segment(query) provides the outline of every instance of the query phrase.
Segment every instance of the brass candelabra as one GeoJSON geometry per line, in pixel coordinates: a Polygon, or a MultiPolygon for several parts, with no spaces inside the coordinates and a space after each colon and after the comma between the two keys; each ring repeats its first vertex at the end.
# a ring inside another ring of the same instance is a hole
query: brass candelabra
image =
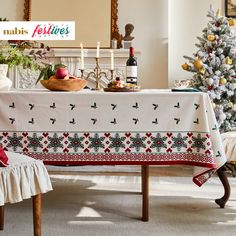
{"type": "Polygon", "coordinates": [[[109,81],[112,81],[114,78],[114,69],[110,69],[110,78],[107,72],[102,71],[102,70],[99,63],[99,58],[97,57],[95,58],[96,62],[96,65],[93,71],[87,74],[89,75],[85,76],[84,73],[85,69],[80,69],[81,73],[81,78],[88,80],[88,79],[93,78],[95,79],[96,87],[95,85],[95,90],[99,91],[102,90],[100,82],[101,82],[101,78],[104,77],[109,81]]]}

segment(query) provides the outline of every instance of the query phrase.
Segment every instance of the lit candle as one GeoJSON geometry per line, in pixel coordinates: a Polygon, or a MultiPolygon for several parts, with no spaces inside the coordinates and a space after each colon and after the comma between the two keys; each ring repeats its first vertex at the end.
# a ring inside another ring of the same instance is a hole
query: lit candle
{"type": "Polygon", "coordinates": [[[100,46],[100,42],[97,42],[97,49],[96,58],[99,58],[99,54],[100,46]]]}
{"type": "Polygon", "coordinates": [[[84,70],[84,55],[83,44],[82,43],[80,44],[81,50],[81,70],[84,70]]]}
{"type": "Polygon", "coordinates": [[[114,54],[113,50],[109,51],[111,52],[111,70],[114,70],[114,54]]]}

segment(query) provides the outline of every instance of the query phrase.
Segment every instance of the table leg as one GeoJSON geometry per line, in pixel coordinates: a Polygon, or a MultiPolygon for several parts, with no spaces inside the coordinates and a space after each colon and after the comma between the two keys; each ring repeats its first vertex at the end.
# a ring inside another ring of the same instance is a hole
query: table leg
{"type": "Polygon", "coordinates": [[[37,195],[32,197],[33,207],[33,218],[34,232],[34,236],[41,236],[41,223],[42,207],[42,195],[40,194],[37,195]]]}
{"type": "Polygon", "coordinates": [[[224,208],[226,203],[228,200],[230,196],[231,189],[230,188],[230,184],[229,184],[227,176],[225,171],[225,167],[224,166],[217,170],[217,173],[220,180],[223,185],[224,189],[224,196],[221,198],[215,200],[216,203],[222,208],[224,208]]]}
{"type": "Polygon", "coordinates": [[[142,168],[142,202],[143,200],[142,205],[142,221],[143,221],[147,222],[149,219],[149,165],[143,165],[142,168]]]}
{"type": "Polygon", "coordinates": [[[0,230],[3,230],[4,228],[4,206],[0,206],[0,230]]]}

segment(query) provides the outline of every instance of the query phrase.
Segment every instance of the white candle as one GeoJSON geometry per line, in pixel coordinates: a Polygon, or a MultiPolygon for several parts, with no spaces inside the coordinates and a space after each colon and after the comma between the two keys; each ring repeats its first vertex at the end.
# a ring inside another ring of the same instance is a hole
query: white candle
{"type": "Polygon", "coordinates": [[[114,70],[114,54],[113,50],[109,51],[111,52],[111,70],[114,70]]]}
{"type": "Polygon", "coordinates": [[[84,70],[84,55],[83,44],[82,43],[80,44],[81,50],[81,70],[84,70]]]}
{"type": "Polygon", "coordinates": [[[97,42],[97,49],[96,58],[99,58],[99,54],[100,46],[100,42],[97,42]]]}

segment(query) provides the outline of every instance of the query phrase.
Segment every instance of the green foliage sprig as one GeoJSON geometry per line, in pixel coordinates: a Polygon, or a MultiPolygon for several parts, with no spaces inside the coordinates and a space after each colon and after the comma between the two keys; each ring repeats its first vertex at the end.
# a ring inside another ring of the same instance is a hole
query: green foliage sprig
{"type": "Polygon", "coordinates": [[[0,41],[0,64],[7,64],[10,66],[9,67],[22,65],[21,66],[25,67],[23,68],[38,69],[43,66],[43,62],[46,63],[48,58],[51,56],[52,52],[49,47],[45,46],[44,44],[33,41],[8,40],[10,41],[0,41]]]}

